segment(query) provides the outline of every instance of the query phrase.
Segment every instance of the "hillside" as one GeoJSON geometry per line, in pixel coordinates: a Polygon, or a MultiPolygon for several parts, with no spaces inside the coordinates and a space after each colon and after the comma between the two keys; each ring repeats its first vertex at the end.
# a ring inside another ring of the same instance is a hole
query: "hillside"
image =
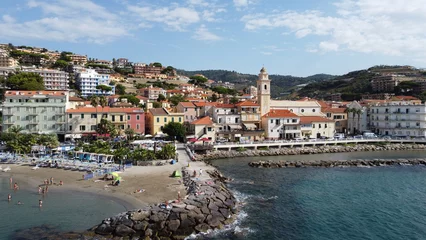
{"type": "MultiPolygon", "coordinates": [[[[297,77],[286,75],[270,75],[271,83],[271,95],[274,99],[284,95],[288,95],[285,93],[290,93],[298,89],[298,85],[306,84],[328,80],[334,78],[335,76],[324,74],[317,74],[312,76],[306,77],[297,77]]],[[[239,90],[251,85],[256,86],[257,75],[239,73],[234,71],[220,70],[204,70],[194,71],[176,70],[179,75],[191,76],[197,74],[201,74],[210,79],[216,81],[230,82],[236,84],[236,88],[239,90]]]]}
{"type": "MultiPolygon", "coordinates": [[[[307,97],[330,100],[331,95],[335,93],[341,93],[342,100],[350,101],[353,100],[359,100],[362,94],[369,93],[373,93],[371,85],[371,81],[373,77],[382,74],[393,74],[409,76],[416,76],[421,77],[426,74],[423,71],[410,66],[391,66],[382,65],[378,66],[375,66],[365,70],[354,71],[327,81],[315,82],[308,85],[296,92],[292,94],[291,98],[307,97]]],[[[411,94],[415,92],[407,91],[404,94],[411,94]]],[[[395,91],[396,94],[402,94],[395,91]]]]}

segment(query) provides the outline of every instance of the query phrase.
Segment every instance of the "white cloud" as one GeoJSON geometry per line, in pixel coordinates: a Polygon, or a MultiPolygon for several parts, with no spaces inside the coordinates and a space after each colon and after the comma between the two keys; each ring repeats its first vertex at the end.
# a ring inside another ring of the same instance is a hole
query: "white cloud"
{"type": "Polygon", "coordinates": [[[376,0],[341,0],[334,3],[336,7],[336,14],[330,15],[317,11],[308,11],[302,12],[288,11],[244,16],[241,20],[245,23],[246,30],[256,30],[280,28],[291,31],[296,37],[301,38],[309,36],[322,36],[314,48],[309,46],[308,51],[350,51],[368,53],[377,53],[388,55],[409,56],[413,55],[426,57],[426,33],[423,22],[426,22],[426,6],[424,0],[394,0],[390,1],[376,0]]]}
{"type": "Polygon", "coordinates": [[[30,0],[26,3],[29,8],[38,8],[42,10],[45,16],[43,18],[24,21],[16,21],[10,16],[4,16],[0,22],[0,28],[2,31],[0,38],[7,39],[25,38],[71,42],[80,42],[82,41],[96,43],[103,43],[111,41],[119,37],[129,35],[126,29],[120,22],[115,14],[108,11],[103,7],[96,4],[88,0],[78,0],[74,1],[60,0],[54,2],[50,2],[30,0]]]}
{"type": "Polygon", "coordinates": [[[181,7],[172,7],[174,8],[166,7],[160,7],[154,8],[150,7],[146,7],[128,6],[128,10],[136,14],[141,20],[146,21],[160,23],[164,24],[172,30],[183,31],[188,25],[196,23],[200,21],[200,17],[197,11],[191,8],[181,7]]]}
{"type": "Polygon", "coordinates": [[[222,40],[222,38],[215,34],[209,31],[205,26],[206,25],[201,25],[195,32],[193,36],[194,39],[202,41],[217,41],[222,40]]]}
{"type": "Polygon", "coordinates": [[[234,4],[237,8],[247,7],[249,4],[249,0],[233,0],[234,4]]]}
{"type": "Polygon", "coordinates": [[[3,15],[2,17],[3,21],[7,23],[11,23],[15,22],[15,19],[9,15],[3,15]]]}

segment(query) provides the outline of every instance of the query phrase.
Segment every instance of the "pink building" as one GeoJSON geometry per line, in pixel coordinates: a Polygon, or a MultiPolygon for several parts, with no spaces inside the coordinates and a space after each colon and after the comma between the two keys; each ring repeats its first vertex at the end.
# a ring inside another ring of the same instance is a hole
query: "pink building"
{"type": "Polygon", "coordinates": [[[196,106],[191,102],[180,102],[176,107],[177,112],[184,113],[184,122],[191,122],[198,118],[197,117],[196,106]]]}

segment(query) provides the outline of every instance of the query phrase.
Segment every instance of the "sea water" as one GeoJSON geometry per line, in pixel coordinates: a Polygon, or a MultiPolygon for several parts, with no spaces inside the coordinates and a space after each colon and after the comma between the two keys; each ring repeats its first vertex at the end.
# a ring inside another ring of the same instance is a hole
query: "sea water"
{"type": "Polygon", "coordinates": [[[66,191],[54,186],[50,188],[48,193],[43,196],[38,194],[38,189],[30,189],[24,184],[20,184],[20,189],[17,191],[12,190],[9,184],[9,174],[0,173],[0,239],[11,239],[14,232],[42,225],[48,225],[58,229],[60,231],[83,231],[100,223],[103,219],[117,214],[126,210],[125,206],[118,201],[110,199],[106,197],[88,193],[71,191],[66,191]],[[43,206],[39,209],[39,202],[40,198],[43,202],[43,206]],[[9,192],[12,196],[10,203],[7,199],[9,192]],[[23,205],[16,204],[19,200],[23,205]]]}
{"type": "Polygon", "coordinates": [[[399,152],[364,152],[272,157],[239,158],[216,160],[211,162],[228,177],[235,178],[229,186],[243,203],[242,210],[239,220],[236,225],[208,237],[212,239],[322,239],[327,240],[334,239],[338,240],[373,239],[426,239],[426,166],[396,166],[361,168],[354,167],[344,168],[280,168],[276,169],[252,168],[247,165],[249,161],[271,160],[350,159],[399,158],[423,158],[426,153],[422,151],[403,151],[399,152]]]}

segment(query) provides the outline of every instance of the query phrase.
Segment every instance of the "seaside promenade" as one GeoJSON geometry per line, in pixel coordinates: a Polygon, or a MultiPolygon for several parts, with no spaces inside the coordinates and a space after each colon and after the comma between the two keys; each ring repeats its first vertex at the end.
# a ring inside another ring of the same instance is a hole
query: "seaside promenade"
{"type": "Polygon", "coordinates": [[[235,150],[242,148],[247,149],[270,148],[283,148],[304,147],[308,147],[323,146],[332,145],[363,144],[390,143],[407,144],[426,144],[426,138],[414,139],[388,139],[374,138],[372,139],[355,139],[333,140],[295,141],[283,141],[285,140],[277,141],[265,141],[261,142],[241,143],[224,143],[212,145],[214,150],[226,150],[230,151],[235,150]]]}

